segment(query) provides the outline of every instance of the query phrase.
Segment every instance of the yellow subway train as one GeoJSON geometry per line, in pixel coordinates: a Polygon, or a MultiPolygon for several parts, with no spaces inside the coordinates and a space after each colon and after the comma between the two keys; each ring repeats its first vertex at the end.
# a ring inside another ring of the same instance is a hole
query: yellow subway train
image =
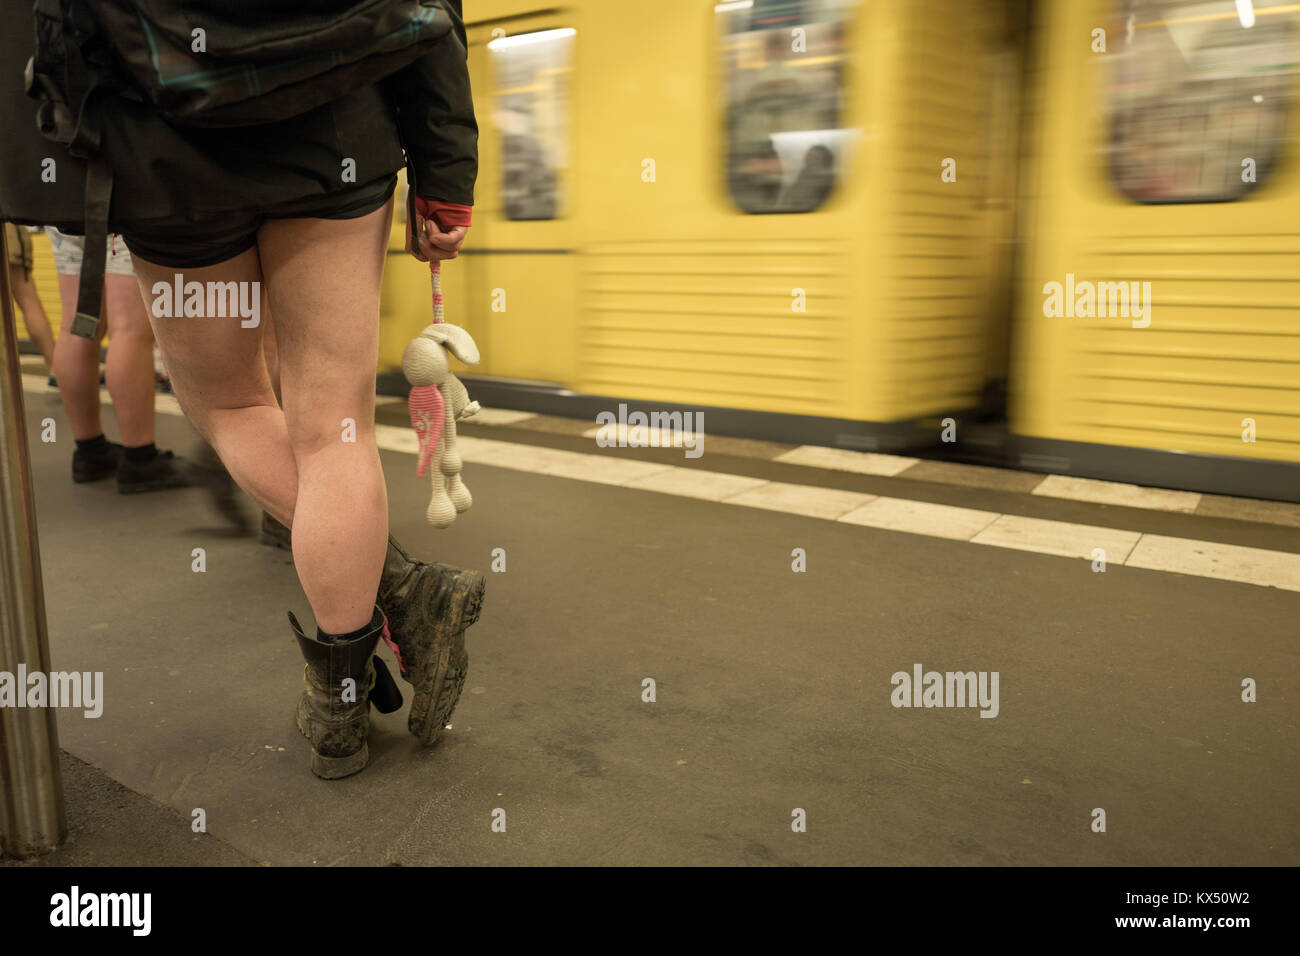
{"type": "MultiPolygon", "coordinates": [[[[465,5],[480,136],[480,174],[474,223],[464,255],[443,267],[448,316],[474,333],[484,360],[471,374],[475,395],[490,404],[515,404],[585,415],[616,400],[711,409],[711,428],[861,448],[903,449],[937,436],[924,420],[978,408],[991,382],[1005,376],[1020,57],[1008,4],[953,0],[912,0],[905,4],[818,0],[667,1],[652,6],[587,1],[540,9],[536,0],[473,0],[465,5]]],[[[395,254],[390,260],[380,366],[396,370],[404,344],[429,319],[428,270],[395,254]]]]}
{"type": "MultiPolygon", "coordinates": [[[[1279,0],[1060,0],[1019,3],[964,0],[665,0],[652,6],[590,1],[543,7],[535,0],[469,0],[466,12],[482,139],[478,197],[469,250],[444,268],[449,314],[479,339],[485,364],[466,372],[476,395],[490,404],[590,417],[622,400],[647,409],[707,409],[714,432],[880,451],[905,451],[1185,489],[1300,501],[1300,171],[1298,165],[1300,5],[1279,0]]],[[[381,371],[394,371],[406,340],[428,319],[428,279],[421,266],[395,256],[388,277],[381,371]]]]}
{"type": "Polygon", "coordinates": [[[1131,0],[1042,3],[1033,70],[1029,73],[1025,209],[1008,426],[1034,467],[1189,489],[1300,501],[1300,135],[1300,4],[1271,0],[1131,0]],[[1077,286],[1074,315],[1056,316],[1045,287],[1069,281],[1077,286]],[[1103,283],[1115,293],[1122,282],[1138,307],[1102,294],[1103,283]]]}

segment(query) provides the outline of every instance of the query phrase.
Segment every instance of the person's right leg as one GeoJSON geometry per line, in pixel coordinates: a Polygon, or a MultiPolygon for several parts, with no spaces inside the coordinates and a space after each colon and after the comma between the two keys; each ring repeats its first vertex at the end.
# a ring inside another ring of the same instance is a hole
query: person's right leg
{"type": "Polygon", "coordinates": [[[374,432],[375,367],[377,362],[380,289],[391,211],[391,202],[373,212],[355,219],[287,219],[267,221],[259,231],[258,244],[275,331],[285,420],[297,467],[298,487],[293,515],[276,517],[292,528],[294,562],[321,629],[330,634],[351,633],[371,621],[387,546],[387,495],[374,432]]]}
{"type": "Polygon", "coordinates": [[[105,278],[105,306],[110,344],[105,365],[105,384],[112,398],[123,445],[128,448],[153,445],[155,437],[155,382],[153,360],[153,336],[141,291],[133,275],[109,274],[105,278]]]}

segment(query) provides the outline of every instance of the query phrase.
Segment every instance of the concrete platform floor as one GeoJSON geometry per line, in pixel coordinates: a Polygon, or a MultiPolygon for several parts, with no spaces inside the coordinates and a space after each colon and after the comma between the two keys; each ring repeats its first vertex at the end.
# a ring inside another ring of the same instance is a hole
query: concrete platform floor
{"type": "MultiPolygon", "coordinates": [[[[494,549],[505,549],[506,572],[490,574],[483,618],[469,633],[469,686],[442,744],[425,751],[405,732],[405,712],[375,718],[369,769],[342,782],[317,781],[292,718],[302,667],[284,612],[310,616],[288,556],[229,533],[198,490],[120,497],[111,481],[83,487],[70,481],[71,441],[32,445],[53,667],[105,672],[103,717],[60,711],[60,744],[75,761],[66,781],[73,820],[88,819],[106,799],[129,807],[89,837],[84,827],[48,862],[182,864],[940,864],[1298,864],[1299,592],[1127,567],[1092,574],[1087,562],[474,464],[465,467],[476,505],[448,531],[431,531],[422,518],[428,490],[410,455],[385,451],[393,533],[421,555],[488,571],[494,549]],[[992,720],[971,709],[894,709],[890,676],[919,662],[927,670],[1000,672],[1000,713],[992,720]],[[205,809],[208,837],[189,831],[194,808],[205,809]],[[1241,702],[1242,678],[1258,681],[1258,703],[1241,702]],[[806,549],[807,573],[791,572],[791,549],[806,549]],[[206,549],[207,573],[191,571],[192,549],[206,549]],[[1106,833],[1091,831],[1094,807],[1106,810],[1106,833]],[[794,809],[806,810],[807,833],[792,832],[794,809]],[[657,701],[642,702],[643,679],[656,681],[657,701]],[[490,827],[496,809],[505,810],[506,832],[490,827]]],[[[1300,552],[1294,529],[1186,515],[1150,515],[1162,532],[1300,552]]],[[[193,432],[181,418],[158,415],[160,446],[188,452],[193,432]]],[[[27,394],[29,435],[48,414],[63,423],[56,396],[27,394]]],[[[1105,505],[1069,502],[1069,519],[1114,524],[1105,505]]],[[[873,476],[871,490],[907,498],[907,484],[873,476]]],[[[107,434],[117,436],[111,406],[104,409],[107,434]]]]}

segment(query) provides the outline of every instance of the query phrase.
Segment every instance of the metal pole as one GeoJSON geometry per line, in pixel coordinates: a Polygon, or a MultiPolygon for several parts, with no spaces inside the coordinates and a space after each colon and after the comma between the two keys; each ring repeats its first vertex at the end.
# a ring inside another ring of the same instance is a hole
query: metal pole
{"type": "MultiPolygon", "coordinates": [[[[5,253],[0,269],[0,329],[3,361],[0,365],[0,680],[16,681],[20,664],[28,672],[51,673],[42,579],[15,320],[13,312],[6,238],[0,229],[0,252],[5,253]]],[[[0,846],[5,854],[25,858],[56,850],[67,835],[57,736],[56,711],[50,707],[0,706],[0,846]]],[[[26,687],[14,687],[14,694],[26,696],[26,687]]]]}

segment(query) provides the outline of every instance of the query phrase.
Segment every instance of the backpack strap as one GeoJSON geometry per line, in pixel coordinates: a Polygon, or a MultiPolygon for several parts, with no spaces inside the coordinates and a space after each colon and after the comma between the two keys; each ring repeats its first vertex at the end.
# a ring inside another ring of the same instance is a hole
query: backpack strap
{"type": "Polygon", "coordinates": [[[28,95],[39,100],[38,125],[45,136],[66,146],[70,154],[86,161],[84,236],[85,241],[76,312],[70,333],[95,341],[98,336],[107,254],[108,224],[113,182],[112,165],[101,151],[101,124],[106,90],[101,73],[87,62],[81,45],[95,30],[94,22],[81,0],[35,0],[36,50],[28,64],[25,77],[28,95]]]}
{"type": "Polygon", "coordinates": [[[85,221],[85,240],[76,311],[70,330],[72,334],[91,340],[97,340],[104,288],[108,235],[108,220],[113,182],[112,166],[102,153],[97,153],[88,159],[85,189],[86,216],[85,221]]]}

